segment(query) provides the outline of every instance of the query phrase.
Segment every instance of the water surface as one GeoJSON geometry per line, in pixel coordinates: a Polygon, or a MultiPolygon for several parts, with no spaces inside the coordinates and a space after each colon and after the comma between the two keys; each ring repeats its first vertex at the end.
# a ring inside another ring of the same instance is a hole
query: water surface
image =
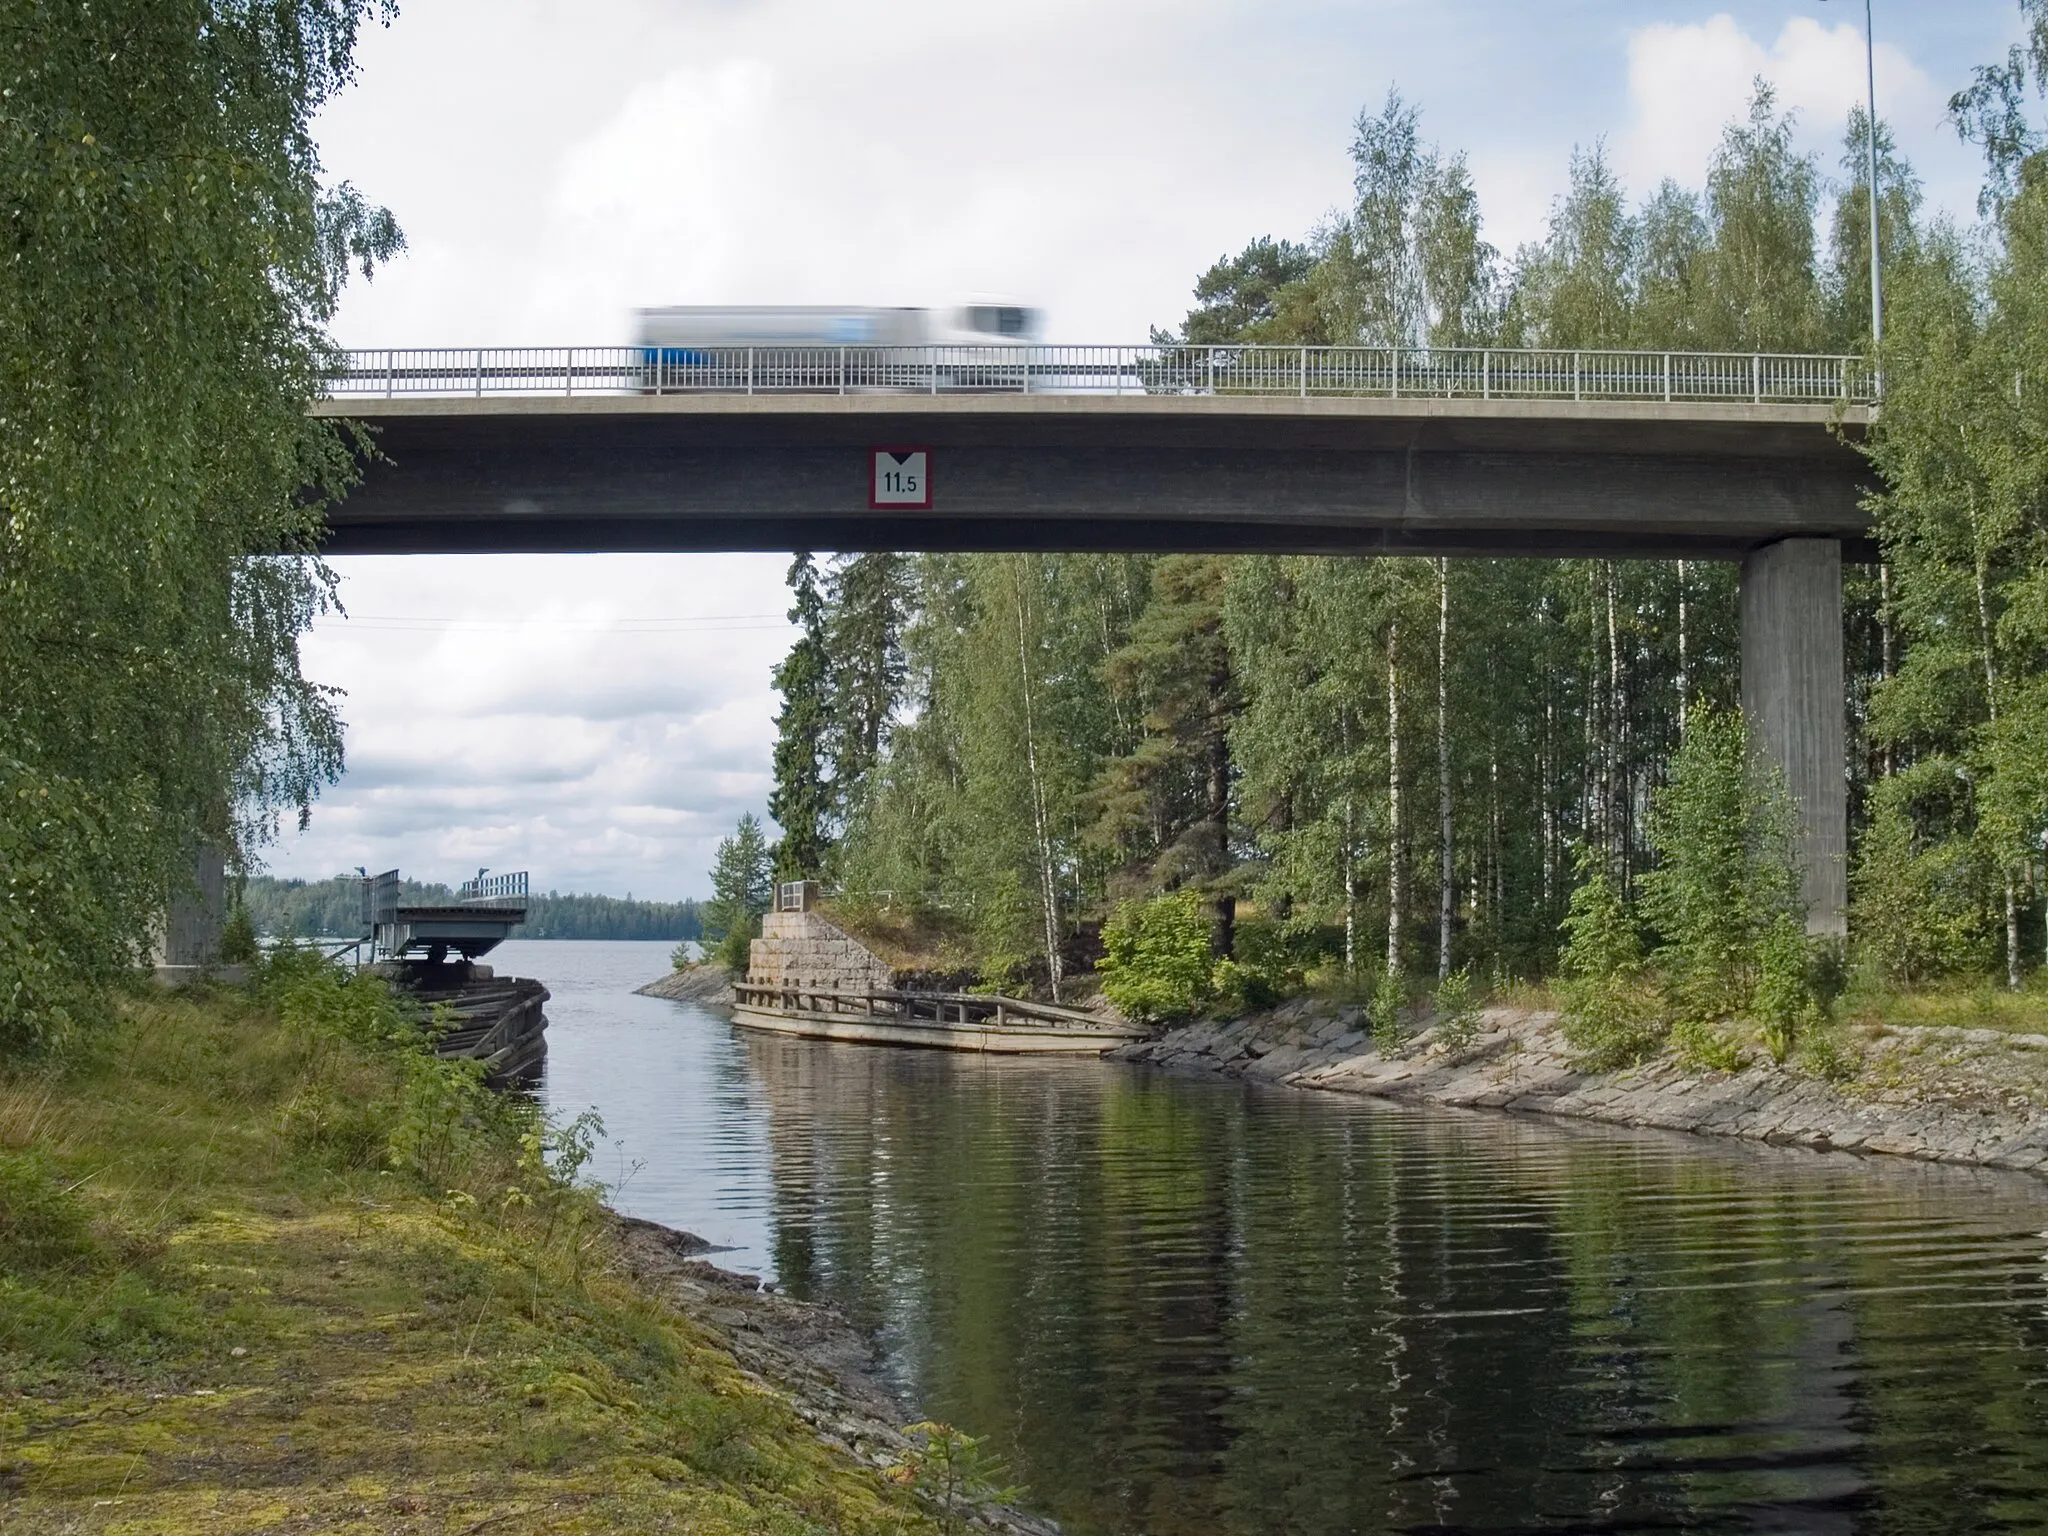
{"type": "Polygon", "coordinates": [[[724,1261],[842,1305],[875,1340],[879,1361],[926,1411],[988,1438],[1042,1507],[1077,1534],[1460,1531],[1968,1532],[2048,1529],[2048,1246],[2040,1184],[2022,1178],[1262,1089],[1077,1061],[996,1059],[808,1043],[740,1032],[700,1010],[625,994],[666,967],[665,945],[507,943],[494,959],[553,988],[546,1098],[561,1113],[597,1106],[633,1172],[618,1203],[732,1246],[724,1261]]]}

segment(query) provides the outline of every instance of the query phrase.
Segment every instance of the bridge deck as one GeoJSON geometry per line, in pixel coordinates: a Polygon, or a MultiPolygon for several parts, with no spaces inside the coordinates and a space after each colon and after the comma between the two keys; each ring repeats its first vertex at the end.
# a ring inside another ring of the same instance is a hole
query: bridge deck
{"type": "Polygon", "coordinates": [[[351,396],[319,402],[316,413],[371,424],[384,460],[366,465],[362,486],[330,513],[332,554],[586,550],[1025,549],[1682,555],[1725,559],[1787,535],[1867,539],[1863,460],[1852,444],[1873,418],[1869,405],[1755,402],[1160,394],[702,393],[351,396]],[[932,508],[876,510],[869,505],[871,450],[912,444],[930,452],[932,508]]]}

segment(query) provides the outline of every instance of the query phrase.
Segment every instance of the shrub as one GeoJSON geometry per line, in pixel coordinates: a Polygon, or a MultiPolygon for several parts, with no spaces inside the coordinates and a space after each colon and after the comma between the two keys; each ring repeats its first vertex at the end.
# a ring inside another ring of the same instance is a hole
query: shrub
{"type": "Polygon", "coordinates": [[[1642,880],[1642,910],[1661,940],[1655,954],[1670,1005],[1681,1018],[1716,1020],[1748,1007],[1759,978],[1764,941],[1784,918],[1803,923],[1793,845],[1797,816],[1779,773],[1754,751],[1740,713],[1703,706],[1690,716],[1668,784],[1655,795],[1648,833],[1660,864],[1642,880]]]}
{"type": "Polygon", "coordinates": [[[1638,1060],[1655,1048],[1661,1032],[1642,981],[1642,945],[1636,926],[1595,852],[1582,846],[1577,855],[1578,883],[1571,896],[1564,926],[1568,938],[1560,958],[1564,1005],[1559,1022],[1563,1035],[1583,1064],[1594,1070],[1606,1070],[1638,1060]]]}
{"type": "Polygon", "coordinates": [[[1784,1062],[1797,1040],[1822,1019],[1821,1008],[1810,981],[1807,939],[1797,918],[1782,913],[1766,934],[1760,947],[1757,982],[1751,1005],[1763,1042],[1775,1062],[1784,1062]]]}
{"type": "MultiPolygon", "coordinates": [[[[1156,1023],[1189,1018],[1218,996],[1218,966],[1210,951],[1211,922],[1208,907],[1198,891],[1184,890],[1145,901],[1121,902],[1101,933],[1105,952],[1097,967],[1104,993],[1123,1012],[1139,1022],[1156,1023]]],[[[1233,979],[1228,971],[1222,979],[1227,983],[1233,979]]]]}
{"type": "Polygon", "coordinates": [[[1988,966],[1993,952],[1995,875],[1978,844],[1969,838],[1923,839],[1905,803],[1926,774],[1912,769],[1877,786],[1872,820],[1862,835],[1850,879],[1852,924],[1858,958],[1890,985],[1910,984],[1988,966]]]}
{"type": "Polygon", "coordinates": [[[1407,988],[1398,973],[1389,970],[1381,975],[1368,1004],[1368,1017],[1371,1037],[1377,1050],[1382,1054],[1387,1054],[1399,1046],[1405,1032],[1403,1014],[1408,1002],[1407,988]]]}
{"type": "Polygon", "coordinates": [[[1436,1039],[1453,1053],[1469,1048],[1477,1032],[1480,1009],[1473,978],[1468,965],[1452,972],[1439,983],[1435,1000],[1436,1024],[1436,1039]]]}
{"type": "Polygon", "coordinates": [[[253,963],[259,958],[260,950],[252,915],[242,902],[237,901],[229,910],[224,919],[218,949],[218,957],[221,963],[229,965],[245,965],[253,963]]]}

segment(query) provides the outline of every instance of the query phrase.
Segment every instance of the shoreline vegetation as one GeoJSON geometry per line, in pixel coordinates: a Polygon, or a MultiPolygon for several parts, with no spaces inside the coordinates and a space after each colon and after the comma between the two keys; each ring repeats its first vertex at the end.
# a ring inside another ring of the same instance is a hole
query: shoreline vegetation
{"type": "MultiPolygon", "coordinates": [[[[1531,1114],[1801,1146],[1819,1152],[1875,1154],[2048,1175],[2048,1033],[1994,1024],[1901,1023],[1870,1015],[1842,1026],[1825,1071],[1810,1063],[1778,1063],[1765,1052],[1740,1052],[1712,1064],[1671,1050],[1609,1071],[1590,1068],[1568,1039],[1558,1008],[1515,1001],[1473,1010],[1461,1018],[1438,1013],[1413,1033],[1376,1043],[1370,1005],[1304,997],[1267,1012],[1188,1024],[1114,1053],[1111,1059],[1316,1090],[1448,1107],[1531,1114]]],[[[1999,1017],[1996,994],[1981,1011],[1988,1021],[1999,1017]]]]}
{"type": "Polygon", "coordinates": [[[996,1506],[971,1441],[942,1426],[915,1426],[865,1373],[866,1345],[835,1315],[704,1263],[698,1239],[612,1214],[588,1176],[603,1135],[594,1115],[551,1125],[530,1102],[491,1094],[467,1065],[439,1061],[386,985],[289,949],[262,964],[248,988],[140,989],[112,999],[112,1027],[63,1063],[16,1067],[0,1078],[0,1497],[10,1532],[444,1531],[939,1532],[974,1528],[1038,1534],[1054,1528],[996,1506]]]}

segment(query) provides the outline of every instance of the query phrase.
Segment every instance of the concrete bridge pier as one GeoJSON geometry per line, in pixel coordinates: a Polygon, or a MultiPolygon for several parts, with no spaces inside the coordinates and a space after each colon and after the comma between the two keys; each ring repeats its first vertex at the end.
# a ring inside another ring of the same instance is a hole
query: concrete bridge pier
{"type": "Polygon", "coordinates": [[[1786,538],[1750,551],[1743,559],[1740,576],[1741,667],[1742,708],[1755,741],[1781,769],[1799,813],[1798,851],[1809,934],[1835,938],[1846,936],[1847,874],[1846,698],[1844,677],[1840,540],[1828,538],[1786,538]]]}
{"type": "Polygon", "coordinates": [[[217,962],[226,908],[226,886],[223,854],[219,848],[203,844],[193,850],[192,883],[171,892],[154,960],[159,973],[173,978],[217,962]]]}

